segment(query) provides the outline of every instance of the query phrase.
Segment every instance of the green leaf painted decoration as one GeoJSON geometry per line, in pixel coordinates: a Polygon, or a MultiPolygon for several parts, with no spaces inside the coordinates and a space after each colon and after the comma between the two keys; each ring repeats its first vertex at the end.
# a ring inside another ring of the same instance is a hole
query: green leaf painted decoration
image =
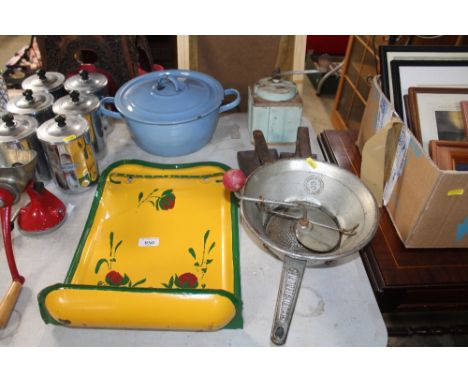
{"type": "Polygon", "coordinates": [[[109,244],[110,250],[108,258],[102,258],[97,261],[95,268],[95,273],[98,274],[103,264],[107,265],[108,270],[104,277],[105,282],[99,281],[96,285],[101,286],[107,284],[111,286],[127,286],[133,288],[145,282],[146,278],[142,279],[135,283],[132,282],[129,276],[125,273],[123,274],[113,269],[113,264],[117,263],[116,254],[119,248],[123,244],[123,240],[118,241],[114,249],[114,242],[114,233],[110,231],[109,238],[109,244]]]}
{"type": "Polygon", "coordinates": [[[113,245],[114,233],[112,232],[111,231],[109,236],[110,246],[110,255],[112,258],[113,250],[113,245]]]}
{"type": "Polygon", "coordinates": [[[144,195],[143,192],[140,192],[138,195],[138,203],[140,203],[144,195]]]}
{"type": "Polygon", "coordinates": [[[133,287],[137,287],[135,286],[142,284],[146,281],[146,278],[143,279],[138,281],[133,284],[133,287]]]}
{"type": "Polygon", "coordinates": [[[195,260],[196,258],[196,254],[193,248],[189,248],[188,250],[191,255],[195,260]]]}
{"type": "Polygon", "coordinates": [[[95,269],[95,274],[97,274],[98,273],[100,268],[102,264],[106,263],[109,268],[109,263],[106,258],[101,258],[97,263],[95,269]]]}
{"type": "Polygon", "coordinates": [[[122,243],[124,241],[120,240],[117,244],[114,250],[114,257],[115,255],[115,254],[122,243]]]}
{"type": "Polygon", "coordinates": [[[129,283],[130,280],[127,274],[125,272],[124,277],[124,278],[121,284],[119,285],[127,285],[125,284],[129,283]]]}
{"type": "Polygon", "coordinates": [[[210,233],[210,230],[207,230],[204,236],[204,248],[206,245],[206,243],[210,233]]]}
{"type": "MultiPolygon", "coordinates": [[[[208,251],[206,251],[208,240],[211,232],[210,230],[206,230],[203,237],[203,251],[201,256],[197,257],[196,251],[191,247],[188,248],[188,251],[192,258],[195,260],[193,265],[202,281],[208,269],[208,265],[214,261],[214,258],[206,259],[207,255],[212,252],[216,245],[216,242],[212,242],[209,246],[208,251]]],[[[177,277],[175,281],[176,286],[180,285],[179,280],[178,282],[177,277]]],[[[170,190],[167,190],[168,195],[170,190]]],[[[206,285],[205,283],[201,285],[206,285]]],[[[197,285],[198,287],[198,280],[197,285]]]]}
{"type": "Polygon", "coordinates": [[[168,284],[168,288],[172,288],[172,287],[174,283],[174,276],[171,276],[171,277],[168,284]]]}
{"type": "Polygon", "coordinates": [[[213,242],[210,247],[208,251],[208,255],[214,248],[216,243],[214,242],[213,242]]]}

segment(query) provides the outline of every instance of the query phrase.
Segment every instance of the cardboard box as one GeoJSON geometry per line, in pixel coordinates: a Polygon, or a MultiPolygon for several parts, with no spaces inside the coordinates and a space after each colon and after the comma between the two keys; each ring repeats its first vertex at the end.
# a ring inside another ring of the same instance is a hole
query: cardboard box
{"type": "Polygon", "coordinates": [[[468,248],[468,172],[441,171],[424,151],[420,143],[395,114],[391,105],[382,93],[377,80],[375,78],[361,125],[359,137],[356,143],[362,154],[361,179],[370,188],[380,205],[385,206],[404,245],[409,248],[468,248]]]}

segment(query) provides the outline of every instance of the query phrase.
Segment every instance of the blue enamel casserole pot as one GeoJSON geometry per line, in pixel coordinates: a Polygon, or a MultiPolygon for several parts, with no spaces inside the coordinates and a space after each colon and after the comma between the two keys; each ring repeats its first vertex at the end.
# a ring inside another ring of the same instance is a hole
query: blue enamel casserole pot
{"type": "Polygon", "coordinates": [[[138,146],[151,154],[168,157],[186,155],[201,149],[209,142],[216,128],[220,113],[235,108],[240,102],[240,93],[234,89],[228,89],[224,90],[219,82],[211,76],[196,71],[180,70],[166,70],[146,74],[133,79],[124,84],[117,92],[115,97],[106,97],[101,100],[101,113],[108,117],[122,118],[126,121],[132,136],[138,146]],[[236,99],[226,104],[222,104],[226,95],[234,95],[236,99]],[[114,103],[118,113],[106,109],[104,105],[114,103]]]}

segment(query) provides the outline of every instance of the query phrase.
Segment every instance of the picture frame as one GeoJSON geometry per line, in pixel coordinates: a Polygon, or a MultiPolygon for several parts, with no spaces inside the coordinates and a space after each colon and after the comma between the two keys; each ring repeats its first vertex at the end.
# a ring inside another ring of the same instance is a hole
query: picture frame
{"type": "Polygon", "coordinates": [[[464,88],[412,87],[408,89],[408,114],[409,126],[416,138],[419,140],[426,152],[428,152],[428,145],[430,140],[455,141],[468,141],[468,129],[464,123],[460,103],[464,100],[468,99],[468,87],[464,88]]]}
{"type": "Polygon", "coordinates": [[[396,111],[403,121],[407,122],[406,114],[404,110],[404,95],[407,94],[410,87],[453,87],[461,88],[468,87],[468,60],[459,60],[455,61],[445,60],[438,60],[434,61],[426,60],[411,61],[399,60],[392,60],[391,65],[394,99],[393,103],[396,111]]]}
{"type": "Polygon", "coordinates": [[[468,171],[468,142],[448,141],[437,141],[433,140],[429,142],[429,154],[434,163],[438,166],[440,170],[464,171],[468,171]]]}
{"type": "Polygon", "coordinates": [[[407,46],[401,45],[381,45],[379,48],[380,69],[382,88],[384,94],[388,97],[391,102],[394,102],[393,95],[393,86],[391,74],[391,62],[394,60],[403,60],[407,61],[422,60],[468,60],[468,46],[417,46],[411,45],[407,46]]]}
{"type": "Polygon", "coordinates": [[[463,119],[465,127],[468,131],[468,97],[467,100],[464,100],[460,102],[460,105],[463,119]]]}

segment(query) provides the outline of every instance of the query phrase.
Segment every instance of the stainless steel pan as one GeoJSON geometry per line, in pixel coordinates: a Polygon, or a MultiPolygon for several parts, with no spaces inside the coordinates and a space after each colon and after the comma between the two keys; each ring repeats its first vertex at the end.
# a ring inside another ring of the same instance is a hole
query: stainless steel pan
{"type": "Polygon", "coordinates": [[[265,164],[255,170],[247,179],[242,192],[243,197],[266,199],[306,206],[308,218],[312,221],[319,223],[308,226],[305,234],[300,230],[305,228],[299,223],[302,212],[293,207],[289,208],[281,205],[266,208],[264,204],[241,199],[241,214],[248,227],[254,232],[270,251],[284,261],[271,336],[272,343],[280,345],[285,343],[299,292],[305,267],[317,265],[332,261],[354,253],[365,246],[375,234],[378,224],[378,208],[374,198],[365,185],[353,174],[334,165],[316,161],[311,162],[303,159],[282,159],[272,163],[265,164]],[[342,234],[340,230],[355,227],[352,235],[342,234]],[[303,245],[305,239],[307,245],[303,245]]]}

